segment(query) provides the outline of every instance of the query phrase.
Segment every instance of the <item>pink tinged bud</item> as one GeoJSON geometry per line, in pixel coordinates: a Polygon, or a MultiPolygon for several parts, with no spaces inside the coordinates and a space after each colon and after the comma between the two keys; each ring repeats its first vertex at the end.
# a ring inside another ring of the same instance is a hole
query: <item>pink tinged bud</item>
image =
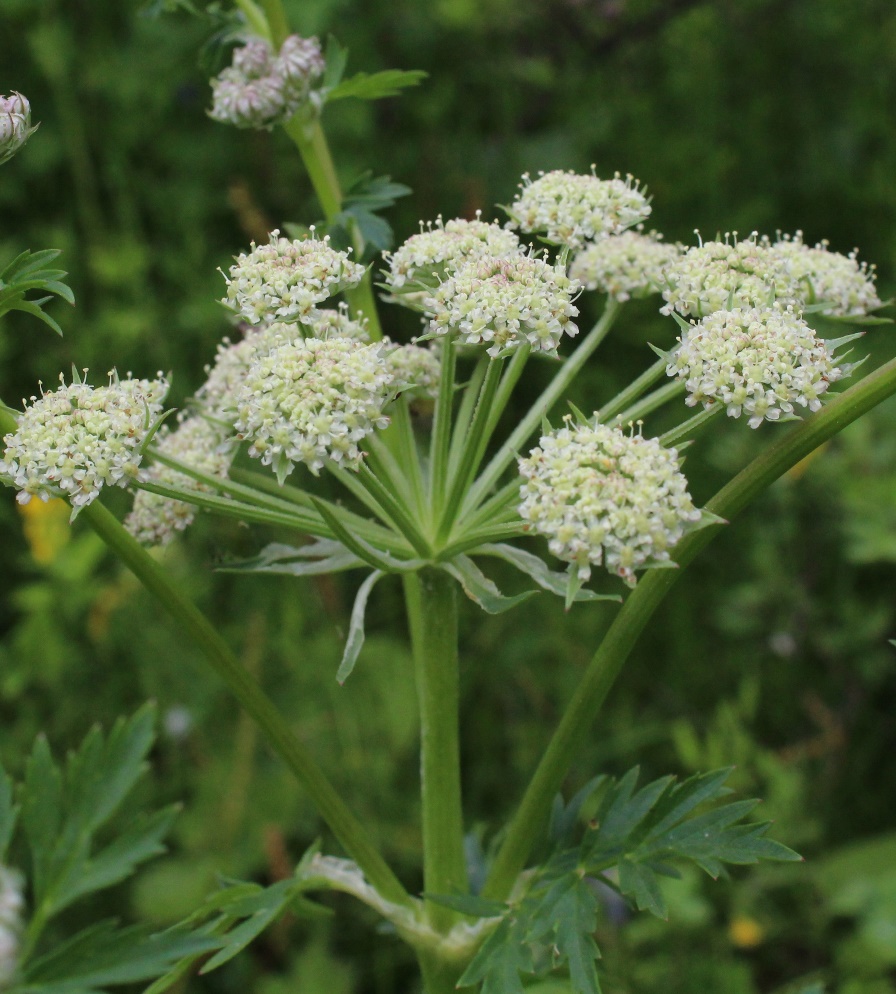
{"type": "Polygon", "coordinates": [[[31,113],[29,101],[19,93],[15,92],[8,97],[0,96],[0,164],[8,160],[20,150],[33,132],[37,129],[37,125],[31,127],[31,113]]]}

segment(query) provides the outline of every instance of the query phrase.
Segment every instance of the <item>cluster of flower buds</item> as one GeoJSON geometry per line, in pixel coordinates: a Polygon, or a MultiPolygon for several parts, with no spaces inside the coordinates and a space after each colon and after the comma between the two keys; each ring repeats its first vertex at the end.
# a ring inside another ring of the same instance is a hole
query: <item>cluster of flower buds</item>
{"type": "Polygon", "coordinates": [[[645,235],[640,227],[636,230],[602,238],[590,244],[575,256],[570,267],[570,276],[580,282],[586,290],[599,290],[621,302],[661,291],[665,278],[665,272],[681,255],[680,245],[663,243],[662,236],[653,231],[645,235]]]}
{"type": "Polygon", "coordinates": [[[254,325],[266,322],[314,322],[320,315],[317,305],[340,291],[358,285],[365,274],[365,267],[352,262],[348,253],[331,248],[328,237],[320,240],[312,236],[301,240],[283,238],[275,228],[268,244],[253,246],[249,253],[239,255],[230,270],[226,296],[222,302],[236,310],[243,319],[254,325]]]}
{"type": "Polygon", "coordinates": [[[252,38],[233,52],[232,65],[211,81],[213,92],[213,106],[209,114],[213,119],[242,128],[269,128],[290,118],[311,96],[311,85],[324,72],[325,64],[317,38],[306,39],[292,34],[283,43],[278,53],[274,53],[268,42],[260,38],[252,38]]]}
{"type": "Polygon", "coordinates": [[[475,220],[454,219],[444,223],[440,217],[424,226],[421,221],[421,231],[408,239],[393,253],[383,253],[389,268],[384,273],[386,283],[393,292],[401,291],[410,285],[411,290],[424,286],[434,287],[444,277],[451,274],[464,262],[485,257],[507,258],[522,254],[524,250],[515,234],[494,223],[483,222],[478,211],[475,220]]]}
{"type": "Polygon", "coordinates": [[[383,356],[381,344],[361,345],[347,338],[297,338],[258,356],[249,369],[237,394],[235,427],[239,438],[250,440],[249,455],[260,459],[264,465],[272,465],[281,484],[297,463],[305,463],[316,475],[328,460],[351,467],[362,459],[358,443],[373,431],[389,424],[383,410],[391,396],[393,377],[383,356]]]}
{"type": "Polygon", "coordinates": [[[757,428],[764,420],[775,421],[795,413],[795,405],[814,411],[821,407],[821,395],[848,370],[837,366],[826,345],[794,309],[777,307],[763,309],[753,308],[717,311],[689,327],[670,356],[666,372],[684,381],[688,390],[687,405],[702,403],[707,409],[717,402],[723,403],[730,418],[748,414],[750,428],[757,428]]]}
{"type": "MultiPolygon", "coordinates": [[[[192,416],[184,419],[174,432],[162,429],[156,448],[158,453],[183,463],[206,475],[225,476],[232,461],[234,446],[228,439],[229,431],[201,416],[192,416]]],[[[146,545],[166,545],[176,533],[187,528],[195,518],[196,509],[194,505],[140,489],[137,494],[131,511],[125,520],[125,526],[137,540],[146,545]]],[[[140,474],[145,482],[202,491],[209,489],[180,471],[157,462],[140,474]]]]}
{"type": "Polygon", "coordinates": [[[108,386],[95,388],[84,382],[62,383],[60,388],[32,398],[18,419],[17,430],[4,438],[5,448],[0,464],[0,474],[19,490],[17,500],[27,504],[35,494],[45,500],[52,496],[68,497],[75,512],[95,499],[104,485],[125,486],[137,476],[146,435],[160,414],[169,383],[160,375],[154,381],[127,379],[121,380],[113,373],[108,386]]]}
{"type": "Polygon", "coordinates": [[[20,941],[22,913],[24,909],[23,882],[20,875],[14,871],[0,864],[0,990],[4,990],[15,975],[20,941]]]}
{"type": "Polygon", "coordinates": [[[22,94],[14,92],[8,97],[0,95],[0,164],[4,163],[19,151],[33,132],[37,130],[38,125],[31,126],[31,110],[29,102],[22,94]]]}
{"type": "Polygon", "coordinates": [[[472,345],[488,343],[487,353],[493,357],[527,343],[535,350],[555,354],[563,335],[576,336],[578,329],[571,319],[579,314],[573,302],[579,291],[579,284],[568,277],[563,266],[554,266],[542,258],[529,255],[518,255],[507,258],[485,257],[468,261],[437,287],[424,303],[430,320],[430,332],[436,335],[457,334],[461,342],[472,345]]]}
{"type": "Polygon", "coordinates": [[[540,174],[538,179],[533,181],[528,174],[524,174],[520,193],[507,210],[511,220],[510,225],[528,233],[541,234],[546,241],[577,251],[583,249],[588,242],[610,235],[617,235],[645,219],[652,212],[648,199],[630,175],[624,179],[617,173],[612,180],[603,180],[594,175],[592,167],[592,174],[580,174],[559,170],[540,174]]]}
{"type": "Polygon", "coordinates": [[[412,344],[401,345],[384,338],[382,345],[382,354],[392,378],[390,386],[395,395],[402,394],[413,400],[434,400],[438,394],[441,370],[441,364],[438,352],[431,347],[412,344]]]}
{"type": "Polygon", "coordinates": [[[636,571],[670,562],[669,550],[701,521],[701,512],[695,508],[687,489],[687,480],[679,469],[677,451],[664,448],[657,440],[598,423],[596,414],[590,423],[574,424],[568,415],[563,427],[541,437],[539,446],[518,462],[525,483],[521,486],[519,513],[533,531],[547,538],[551,554],[571,564],[581,581],[589,580],[592,565],[602,565],[634,587],[636,571]]]}

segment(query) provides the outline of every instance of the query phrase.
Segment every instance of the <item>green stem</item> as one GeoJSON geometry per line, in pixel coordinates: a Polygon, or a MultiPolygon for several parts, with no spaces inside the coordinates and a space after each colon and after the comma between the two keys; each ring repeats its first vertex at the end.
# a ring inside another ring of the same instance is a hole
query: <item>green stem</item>
{"type": "Polygon", "coordinates": [[[717,403],[707,409],[703,409],[676,427],[659,436],[660,443],[665,447],[672,447],[688,440],[690,436],[706,423],[724,410],[724,405],[717,403]]]}
{"type": "Polygon", "coordinates": [[[81,515],[189,635],[195,645],[246,711],[255,719],[273,750],[281,757],[311,798],[321,816],[344,848],[359,865],[372,885],[387,899],[412,908],[414,902],[376,848],[360,821],[353,815],[321,769],[272,702],[240,663],[218,632],[199,610],[171,582],[163,569],[125,530],[114,516],[98,500],[81,510],[81,515]]]}
{"type": "Polygon", "coordinates": [[[479,395],[484,377],[489,365],[489,357],[483,354],[477,362],[468,381],[463,387],[462,397],[454,423],[448,460],[448,477],[456,472],[457,465],[460,459],[468,429],[475,407],[476,400],[479,395]]]}
{"type": "Polygon", "coordinates": [[[522,447],[533,433],[540,427],[541,422],[609,332],[622,304],[610,298],[603,314],[572,355],[564,361],[555,377],[534,403],[528,413],[493,457],[470,491],[463,508],[473,507],[487,495],[497,482],[504,471],[513,461],[522,447]]]}
{"type": "Polygon", "coordinates": [[[418,950],[417,955],[421,973],[424,994],[457,994],[457,982],[462,974],[464,968],[442,960],[436,955],[427,950],[418,950]]]}
{"type": "Polygon", "coordinates": [[[281,0],[260,0],[261,6],[264,11],[270,30],[270,36],[274,47],[278,51],[290,33],[289,24],[281,0]]]}
{"type": "MultiPolygon", "coordinates": [[[[405,597],[414,659],[421,723],[421,774],[424,863],[424,890],[432,894],[468,893],[468,885],[464,855],[459,742],[459,692],[456,583],[443,571],[427,568],[403,577],[405,597]]],[[[455,920],[454,912],[429,901],[427,908],[433,927],[447,929],[455,920]]]]}
{"type": "MultiPolygon", "coordinates": [[[[573,761],[590,733],[595,717],[644,627],[685,568],[712,539],[719,528],[709,527],[690,534],[675,548],[674,556],[681,570],[649,570],[626,600],[589,665],[540,762],[509,827],[482,894],[488,898],[502,900],[509,894],[546,822],[553,801],[573,761]]],[[[896,393],[896,358],[836,398],[757,457],[707,503],[706,509],[729,521],[788,470],[847,425],[896,393]]]]}
{"type": "Polygon", "coordinates": [[[677,397],[684,393],[685,389],[684,383],[680,381],[675,381],[664,384],[633,405],[621,412],[614,420],[623,425],[642,419],[663,405],[670,399],[677,397]]]}
{"type": "Polygon", "coordinates": [[[430,451],[430,501],[433,513],[432,517],[434,522],[438,520],[443,503],[449,468],[449,456],[454,395],[456,352],[453,336],[445,335],[442,344],[439,392],[436,401],[430,451]]]}
{"type": "Polygon", "coordinates": [[[473,416],[450,488],[448,497],[443,506],[437,531],[436,542],[442,542],[450,533],[454,525],[459,507],[480,464],[497,419],[494,415],[494,411],[504,360],[499,358],[492,358],[489,363],[473,416]]]}
{"type": "MultiPolygon", "coordinates": [[[[261,8],[252,0],[236,0],[236,4],[242,12],[246,19],[247,23],[257,35],[267,40],[273,42],[272,33],[267,19],[261,8]]],[[[278,46],[282,43],[282,39],[278,46]]]]}
{"type": "Polygon", "coordinates": [[[659,359],[629,385],[613,398],[598,411],[598,418],[600,422],[606,423],[618,413],[623,410],[640,396],[664,375],[667,363],[665,359],[659,359]]]}

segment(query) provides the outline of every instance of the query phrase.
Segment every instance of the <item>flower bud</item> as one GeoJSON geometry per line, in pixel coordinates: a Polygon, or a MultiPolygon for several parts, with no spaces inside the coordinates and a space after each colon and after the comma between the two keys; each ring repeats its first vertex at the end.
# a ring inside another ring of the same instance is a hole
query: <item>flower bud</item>
{"type": "Polygon", "coordinates": [[[10,97],[0,96],[0,164],[8,160],[20,150],[33,132],[37,130],[38,125],[31,126],[31,113],[29,101],[20,93],[14,92],[10,97]]]}

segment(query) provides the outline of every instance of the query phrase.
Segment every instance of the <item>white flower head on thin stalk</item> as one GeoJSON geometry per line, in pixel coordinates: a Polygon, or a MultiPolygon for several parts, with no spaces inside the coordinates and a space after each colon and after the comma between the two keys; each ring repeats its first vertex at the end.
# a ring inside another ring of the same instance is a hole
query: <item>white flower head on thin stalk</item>
{"type": "Polygon", "coordinates": [[[312,237],[301,240],[291,240],[279,235],[276,229],[271,234],[269,243],[252,247],[251,252],[237,256],[227,281],[227,295],[222,302],[233,308],[251,324],[279,321],[299,321],[312,322],[320,316],[317,305],[342,290],[358,285],[365,274],[365,267],[352,262],[348,253],[331,248],[328,237],[321,240],[312,237]]]}
{"type": "MultiPolygon", "coordinates": [[[[228,438],[229,433],[200,416],[191,416],[182,420],[174,432],[163,428],[154,447],[159,453],[182,462],[207,475],[226,476],[234,455],[234,444],[228,438]]],[[[194,520],[197,510],[194,505],[140,489],[135,496],[133,508],[124,521],[125,528],[143,545],[158,546],[168,544],[177,532],[185,530],[194,520]]],[[[210,488],[181,472],[157,462],[143,471],[142,478],[145,482],[209,492],[210,488]]]]}
{"type": "Polygon", "coordinates": [[[305,463],[316,475],[328,460],[354,468],[363,456],[357,444],[374,431],[389,424],[382,411],[392,393],[392,375],[381,353],[380,343],[361,345],[348,339],[301,339],[281,344],[254,361],[237,395],[235,428],[239,436],[250,441],[249,455],[260,459],[264,465],[272,465],[281,484],[297,463],[305,463]]]}
{"type": "Polygon", "coordinates": [[[876,289],[874,267],[865,262],[859,262],[856,249],[846,255],[830,251],[828,242],[822,241],[811,247],[803,242],[802,232],[798,231],[794,236],[779,235],[778,241],[769,245],[772,255],[782,263],[785,270],[796,285],[802,304],[811,306],[823,315],[835,317],[863,316],[883,306],[876,289]]]}
{"type": "Polygon", "coordinates": [[[582,283],[585,289],[602,291],[620,302],[661,292],[665,270],[681,256],[681,246],[663,243],[661,235],[653,231],[645,235],[640,226],[636,230],[600,239],[589,245],[575,256],[570,267],[570,276],[582,283]]]}
{"type": "Polygon", "coordinates": [[[508,258],[484,258],[471,260],[460,267],[425,299],[426,313],[430,318],[429,331],[436,335],[455,334],[463,344],[489,343],[487,354],[494,356],[527,343],[535,350],[555,354],[564,334],[573,337],[579,332],[572,320],[579,313],[573,302],[580,290],[579,284],[567,276],[564,267],[551,265],[541,257],[521,255],[508,258]]]}
{"type": "Polygon", "coordinates": [[[161,413],[168,383],[160,373],[157,380],[118,379],[113,373],[108,386],[94,387],[82,382],[63,383],[57,391],[49,391],[31,400],[17,420],[17,430],[4,438],[5,450],[0,461],[0,471],[19,491],[17,500],[25,505],[36,495],[45,500],[52,496],[68,497],[73,507],[73,515],[97,496],[104,485],[126,486],[137,476],[142,456],[141,448],[149,430],[161,413]]]}
{"type": "MultiPolygon", "coordinates": [[[[337,309],[320,309],[313,320],[301,323],[300,330],[304,337],[331,338],[345,338],[361,344],[370,343],[369,323],[367,317],[352,318],[349,312],[348,305],[344,303],[340,303],[337,309]]],[[[289,326],[281,326],[285,331],[289,326]]],[[[276,326],[271,326],[272,331],[276,326]]]]}
{"type": "Polygon", "coordinates": [[[22,914],[24,910],[23,881],[20,874],[0,864],[0,991],[4,990],[15,975],[17,968],[18,956],[22,926],[22,914]]]}
{"type": "Polygon", "coordinates": [[[441,364],[438,351],[432,347],[413,344],[399,345],[384,337],[382,353],[392,376],[392,389],[395,394],[404,394],[412,400],[435,399],[438,394],[441,370],[441,364]]]}
{"type": "Polygon", "coordinates": [[[750,428],[757,428],[764,420],[775,421],[786,415],[793,415],[797,406],[817,411],[829,384],[841,378],[850,368],[838,365],[825,344],[793,308],[752,308],[716,311],[698,323],[693,323],[669,358],[667,373],[684,381],[688,392],[686,403],[691,406],[701,403],[708,409],[715,403],[724,404],[730,417],[748,416],[750,428]]]}
{"type": "Polygon", "coordinates": [[[528,173],[523,175],[520,194],[506,210],[511,218],[510,225],[528,233],[540,234],[551,243],[567,246],[574,251],[583,249],[589,241],[609,235],[616,235],[647,218],[651,211],[648,199],[631,175],[624,179],[617,173],[611,180],[603,180],[594,175],[593,166],[591,175],[559,170],[539,174],[539,178],[533,181],[528,173]]]}
{"type": "Polygon", "coordinates": [[[38,125],[31,126],[31,110],[29,101],[20,93],[14,92],[8,97],[0,95],[0,164],[5,162],[18,152],[37,129],[38,125]]]}
{"type": "Polygon", "coordinates": [[[593,565],[601,565],[633,587],[636,583],[635,571],[670,562],[669,550],[700,522],[701,514],[691,500],[675,449],[665,449],[657,440],[598,423],[596,415],[590,423],[577,424],[567,415],[564,426],[541,437],[539,446],[518,462],[523,481],[519,511],[530,530],[547,538],[551,554],[573,565],[580,581],[588,581],[593,565]]]}
{"type": "Polygon", "coordinates": [[[284,41],[279,53],[275,54],[266,40],[255,37],[233,51],[232,66],[224,70],[211,82],[213,93],[213,106],[209,114],[213,119],[242,128],[269,128],[290,118],[310,97],[310,85],[323,73],[325,64],[317,38],[305,39],[293,34],[284,41]]]}
{"type": "Polygon", "coordinates": [[[738,240],[736,233],[689,248],[681,257],[666,268],[663,294],[666,304],[660,311],[666,315],[675,312],[686,317],[702,318],[718,310],[741,308],[766,307],[776,301],[784,305],[797,304],[799,300],[798,290],[782,262],[754,232],[749,239],[738,240]]]}
{"type": "Polygon", "coordinates": [[[425,225],[421,222],[421,232],[410,237],[394,253],[383,253],[390,269],[384,271],[385,281],[394,293],[404,289],[419,290],[421,285],[433,287],[447,274],[452,274],[462,263],[487,256],[500,258],[516,256],[525,252],[516,235],[497,224],[483,222],[478,211],[475,220],[454,219],[444,222],[441,217],[425,225]]]}

